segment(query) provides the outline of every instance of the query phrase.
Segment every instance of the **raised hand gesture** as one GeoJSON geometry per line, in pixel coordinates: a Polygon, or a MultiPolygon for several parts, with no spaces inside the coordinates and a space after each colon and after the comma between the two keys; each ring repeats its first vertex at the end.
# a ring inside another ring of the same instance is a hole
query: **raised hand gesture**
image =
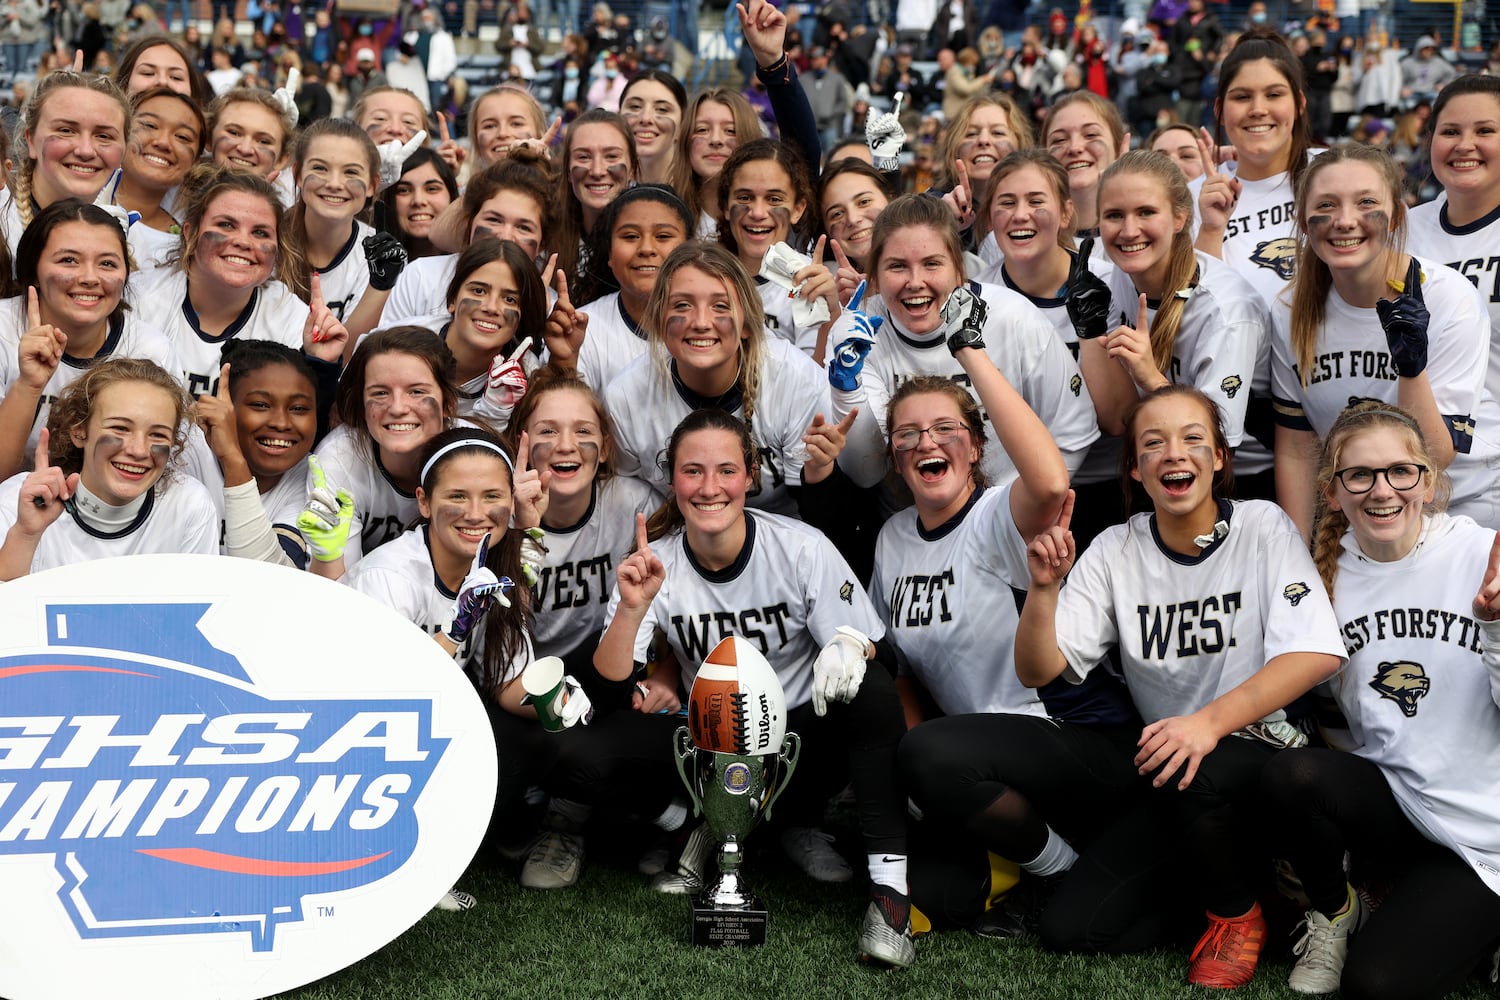
{"type": "Polygon", "coordinates": [[[52,376],[57,370],[65,353],[67,342],[66,335],[57,327],[41,322],[38,296],[34,286],[27,289],[27,318],[28,328],[18,344],[18,358],[21,382],[38,392],[44,391],[52,376]]]}
{"type": "Polygon", "coordinates": [[[821,413],[815,415],[802,439],[807,451],[807,456],[803,466],[802,479],[805,485],[822,481],[832,472],[836,459],[845,446],[848,432],[852,427],[859,413],[858,408],[854,408],[837,424],[829,424],[821,413]]]}
{"type": "Polygon", "coordinates": [[[755,57],[758,66],[763,68],[773,66],[784,54],[787,25],[787,16],[766,0],[748,0],[748,3],[736,3],[736,8],[745,42],[755,57]]]}
{"type": "Polygon", "coordinates": [[[1027,548],[1027,558],[1032,588],[1056,588],[1071,569],[1076,557],[1075,541],[1070,529],[1071,519],[1075,503],[1075,493],[1069,489],[1055,524],[1037,534],[1027,548]]]}
{"type": "Polygon", "coordinates": [[[80,477],[79,473],[65,476],[62,469],[51,464],[48,451],[49,443],[49,430],[42,428],[35,453],[35,468],[23,481],[19,492],[17,530],[35,539],[62,515],[66,501],[70,500],[77,488],[80,477]]]}
{"type": "Polygon", "coordinates": [[[447,164],[457,176],[467,156],[467,150],[461,145],[453,140],[447,115],[440,111],[436,113],[439,132],[439,143],[436,152],[447,164]]]}
{"type": "Polygon", "coordinates": [[[226,485],[237,485],[247,480],[234,475],[235,482],[230,482],[232,468],[238,472],[242,466],[248,475],[248,469],[239,444],[236,413],[230,395],[230,363],[221,364],[219,379],[214,393],[200,395],[194,406],[197,422],[202,429],[212,452],[219,460],[225,474],[226,485]]]}
{"type": "Polygon", "coordinates": [[[636,547],[621,563],[617,572],[617,585],[620,592],[620,606],[639,612],[644,611],[659,592],[665,581],[665,570],[663,564],[650,548],[644,513],[637,513],[636,547]]]}
{"type": "Polygon", "coordinates": [[[547,318],[543,335],[551,361],[564,368],[574,368],[587,331],[588,315],[576,309],[572,304],[569,296],[567,279],[564,272],[557,270],[554,276],[558,298],[547,318]]]}
{"type": "Polygon", "coordinates": [[[1414,378],[1425,372],[1428,359],[1428,329],[1430,317],[1423,298],[1420,267],[1415,257],[1410,257],[1405,279],[1399,292],[1393,300],[1379,299],[1376,303],[1376,310],[1385,335],[1393,365],[1399,377],[1414,378]]]}
{"type": "Polygon", "coordinates": [[[515,587],[509,577],[498,577],[485,565],[490,545],[490,534],[486,533],[479,543],[473,562],[461,585],[454,605],[453,620],[445,631],[449,639],[461,647],[492,605],[498,601],[503,607],[511,607],[507,592],[515,587]]]}
{"type": "Polygon", "coordinates": [[[529,434],[523,430],[518,445],[514,472],[513,511],[515,527],[524,529],[540,527],[548,505],[548,490],[551,478],[551,471],[532,469],[529,464],[529,434]]]}
{"type": "Polygon", "coordinates": [[[511,353],[507,355],[497,354],[492,360],[484,392],[487,401],[499,411],[509,413],[524,396],[530,384],[521,361],[532,344],[528,337],[517,341],[511,353]]]}
{"type": "Polygon", "coordinates": [[[1242,189],[1241,181],[1220,172],[1218,150],[1207,130],[1201,127],[1196,139],[1205,173],[1199,195],[1200,225],[1202,229],[1217,232],[1225,230],[1236,205],[1242,189]]]}
{"type": "Polygon", "coordinates": [[[1095,241],[1089,236],[1083,242],[1072,261],[1068,277],[1065,307],[1076,336],[1080,340],[1094,339],[1104,336],[1107,331],[1111,298],[1108,286],[1089,269],[1088,263],[1095,241]]]}
{"type": "Polygon", "coordinates": [[[348,339],[348,331],[323,300],[318,274],[314,270],[311,281],[311,302],[303,333],[304,353],[324,361],[339,362],[348,339]]]}
{"type": "Polygon", "coordinates": [[[1156,367],[1150,339],[1150,321],[1147,297],[1143,294],[1139,296],[1137,321],[1135,327],[1121,325],[1109,334],[1104,342],[1108,355],[1119,362],[1142,392],[1149,392],[1167,381],[1156,367]]]}

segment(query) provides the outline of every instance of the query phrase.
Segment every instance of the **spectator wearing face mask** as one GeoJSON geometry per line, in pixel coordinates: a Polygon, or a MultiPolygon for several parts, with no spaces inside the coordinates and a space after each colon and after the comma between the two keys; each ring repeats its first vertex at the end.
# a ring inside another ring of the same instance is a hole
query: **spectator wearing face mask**
{"type": "Polygon", "coordinates": [[[1133,131],[1140,136],[1149,135],[1164,118],[1170,120],[1174,106],[1174,93],[1179,85],[1178,71],[1169,58],[1168,46],[1164,41],[1153,39],[1147,48],[1146,63],[1136,75],[1137,93],[1133,108],[1133,131]]]}
{"type": "Polygon", "coordinates": [[[587,104],[590,108],[601,107],[614,112],[618,112],[623,91],[628,82],[620,72],[619,58],[613,51],[606,51],[602,57],[600,69],[588,91],[587,104]]]}

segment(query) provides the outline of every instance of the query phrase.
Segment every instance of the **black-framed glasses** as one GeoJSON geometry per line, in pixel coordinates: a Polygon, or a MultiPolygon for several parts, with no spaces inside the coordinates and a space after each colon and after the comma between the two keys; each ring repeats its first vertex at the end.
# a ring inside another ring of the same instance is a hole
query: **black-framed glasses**
{"type": "Polygon", "coordinates": [[[940,446],[953,442],[961,433],[970,429],[964,423],[954,420],[941,420],[925,428],[909,427],[899,428],[892,433],[891,440],[893,449],[898,452],[904,452],[916,449],[919,445],[922,436],[925,432],[936,446],[940,446]]]}
{"type": "Polygon", "coordinates": [[[1412,463],[1402,463],[1381,468],[1351,467],[1336,471],[1334,475],[1348,493],[1357,495],[1367,493],[1373,489],[1377,476],[1383,475],[1391,489],[1398,491],[1410,490],[1419,484],[1423,476],[1428,470],[1428,466],[1412,463]]]}

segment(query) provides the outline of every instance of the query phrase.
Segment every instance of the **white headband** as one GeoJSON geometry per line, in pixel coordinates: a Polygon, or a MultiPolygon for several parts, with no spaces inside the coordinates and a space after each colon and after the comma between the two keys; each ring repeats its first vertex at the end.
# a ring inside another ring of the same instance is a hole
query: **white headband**
{"type": "Polygon", "coordinates": [[[503,459],[514,475],[514,465],[512,459],[498,443],[478,437],[460,439],[449,443],[441,448],[432,455],[422,467],[419,477],[419,482],[425,482],[429,474],[440,459],[452,452],[466,447],[477,447],[493,451],[503,459]]]}

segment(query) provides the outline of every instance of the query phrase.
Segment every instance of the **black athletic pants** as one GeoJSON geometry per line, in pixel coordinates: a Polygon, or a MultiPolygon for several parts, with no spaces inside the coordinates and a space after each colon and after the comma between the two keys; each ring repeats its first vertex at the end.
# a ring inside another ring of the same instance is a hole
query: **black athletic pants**
{"type": "Polygon", "coordinates": [[[1325,914],[1336,912],[1347,901],[1342,857],[1347,849],[1355,872],[1375,872],[1393,880],[1393,888],[1351,940],[1340,993],[1347,1000],[1370,998],[1438,998],[1458,988],[1477,964],[1491,955],[1500,935],[1500,897],[1454,852],[1425,838],[1406,818],[1379,767],[1351,753],[1311,748],[1278,754],[1263,773],[1263,794],[1274,823],[1268,825],[1281,856],[1291,861],[1314,907],[1325,914]]]}

